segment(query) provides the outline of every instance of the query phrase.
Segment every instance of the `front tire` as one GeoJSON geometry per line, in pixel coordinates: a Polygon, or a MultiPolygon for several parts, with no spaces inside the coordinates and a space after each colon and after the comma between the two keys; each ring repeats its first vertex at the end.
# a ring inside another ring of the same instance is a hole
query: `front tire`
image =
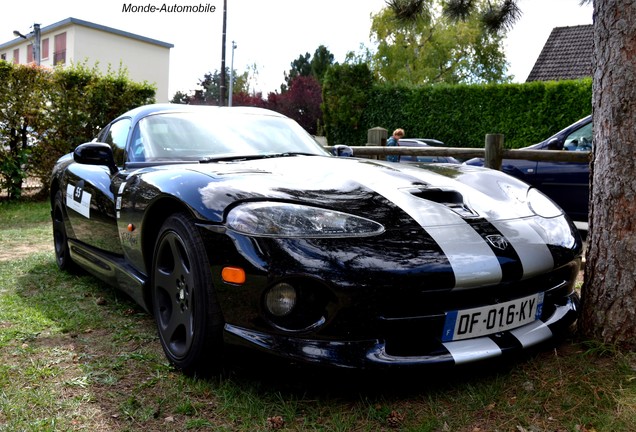
{"type": "Polygon", "coordinates": [[[178,213],[169,217],[161,227],[154,250],[151,273],[152,309],[162,346],[167,357],[173,365],[189,375],[208,375],[217,371],[221,364],[223,347],[222,338],[223,321],[213,288],[211,271],[202,239],[189,215],[178,213]]]}

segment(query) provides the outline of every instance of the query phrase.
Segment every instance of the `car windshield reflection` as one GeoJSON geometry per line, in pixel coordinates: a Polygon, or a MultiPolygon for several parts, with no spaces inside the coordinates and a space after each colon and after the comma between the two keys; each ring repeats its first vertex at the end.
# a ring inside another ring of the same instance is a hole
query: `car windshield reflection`
{"type": "Polygon", "coordinates": [[[155,161],[212,161],[295,155],[299,154],[316,155],[329,155],[326,151],[308,134],[299,126],[285,118],[273,116],[257,116],[248,114],[237,116],[208,116],[191,113],[167,113],[147,117],[139,121],[133,133],[129,158],[132,162],[155,161]]]}

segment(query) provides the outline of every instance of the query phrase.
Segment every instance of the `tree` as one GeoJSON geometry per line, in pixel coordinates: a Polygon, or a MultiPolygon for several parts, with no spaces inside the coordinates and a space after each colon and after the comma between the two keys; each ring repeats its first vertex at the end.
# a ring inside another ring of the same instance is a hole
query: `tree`
{"type": "MultiPolygon", "coordinates": [[[[220,71],[216,70],[215,71],[206,73],[202,79],[198,82],[199,89],[195,89],[193,93],[189,94],[179,91],[176,92],[171,100],[171,103],[209,105],[219,105],[219,100],[221,93],[221,76],[220,71]]],[[[232,77],[232,91],[233,97],[238,94],[242,93],[249,94],[251,82],[255,81],[255,77],[258,73],[256,65],[247,67],[249,68],[240,75],[234,70],[232,77]]],[[[226,68],[226,83],[230,83],[230,75],[229,68],[226,68]]],[[[227,106],[229,93],[227,93],[223,106],[227,106]]]]}
{"type": "Polygon", "coordinates": [[[285,74],[285,83],[281,85],[281,92],[285,92],[290,86],[292,81],[298,76],[309,76],[311,73],[311,65],[310,60],[311,56],[308,51],[305,55],[301,55],[295,60],[290,64],[291,68],[289,72],[285,74]]]}
{"type": "Polygon", "coordinates": [[[590,338],[636,350],[636,273],[634,269],[636,262],[636,224],[634,220],[636,187],[636,109],[633,103],[636,97],[634,78],[636,71],[636,10],[631,2],[623,0],[594,0],[594,28],[595,64],[593,105],[594,151],[591,167],[590,224],[582,301],[581,327],[584,334],[590,338]]]}
{"type": "Polygon", "coordinates": [[[289,90],[279,95],[271,94],[268,100],[270,108],[295,120],[308,132],[315,135],[317,132],[318,126],[322,119],[321,102],[322,104],[322,89],[320,84],[315,76],[297,76],[291,83],[289,90]]]}
{"type": "MultiPolygon", "coordinates": [[[[636,10],[630,0],[594,0],[594,57],[593,108],[594,148],[591,164],[589,229],[584,284],[582,290],[582,309],[580,326],[583,336],[636,351],[636,255],[636,224],[632,216],[636,210],[636,162],[633,157],[636,152],[636,109],[633,102],[636,96],[634,81],[636,74],[636,10]]],[[[498,12],[493,20],[482,19],[483,25],[497,31],[501,26],[512,25],[519,13],[515,0],[507,0],[493,4],[498,12]]],[[[468,0],[447,0],[445,11],[457,18],[464,18],[475,10],[465,7],[475,2],[468,0]]],[[[422,0],[393,0],[389,3],[417,3],[422,0]]],[[[406,15],[413,19],[420,15],[409,10],[406,15]]]]}
{"type": "Polygon", "coordinates": [[[321,83],[323,82],[325,74],[329,67],[334,64],[334,56],[324,45],[320,45],[316,50],[311,60],[311,74],[321,83]]]}
{"type": "Polygon", "coordinates": [[[191,96],[181,91],[177,91],[173,96],[173,97],[170,101],[171,103],[178,104],[188,104],[191,96]]]}
{"type": "MultiPolygon", "coordinates": [[[[438,0],[417,0],[412,7],[406,7],[406,1],[395,0],[374,16],[371,31],[378,45],[377,51],[372,60],[372,68],[380,80],[384,80],[395,83],[420,84],[442,82],[454,84],[461,83],[493,83],[506,81],[506,63],[502,43],[505,31],[490,32],[485,29],[479,16],[475,15],[467,15],[464,20],[456,21],[441,13],[438,0]]],[[[484,6],[489,3],[479,0],[470,3],[484,6]]]]}
{"type": "Polygon", "coordinates": [[[321,85],[326,72],[329,67],[334,64],[334,56],[324,45],[320,45],[315,51],[313,57],[308,52],[303,55],[301,55],[291,63],[291,68],[289,72],[285,74],[285,83],[281,85],[281,93],[287,91],[291,86],[292,81],[299,76],[314,76],[321,85]]]}
{"type": "Polygon", "coordinates": [[[368,93],[374,81],[373,76],[366,63],[335,65],[327,71],[323,87],[323,113],[326,125],[336,125],[338,131],[346,131],[338,133],[334,128],[327,128],[326,135],[329,143],[347,143],[364,142],[367,132],[360,127],[363,116],[368,103],[368,93]]]}
{"type": "MultiPolygon", "coordinates": [[[[200,88],[195,90],[189,102],[190,104],[213,105],[219,105],[221,94],[221,75],[220,71],[216,70],[213,73],[209,72],[204,75],[203,79],[199,80],[198,84],[200,88]]],[[[225,73],[226,77],[225,82],[229,82],[229,71],[226,67],[225,73]]],[[[223,105],[227,105],[227,101],[223,101],[223,105]]]]}
{"type": "Polygon", "coordinates": [[[264,99],[261,92],[257,92],[252,94],[244,92],[240,92],[233,95],[233,106],[248,106],[264,108],[268,108],[268,101],[264,99]]]}
{"type": "MultiPolygon", "coordinates": [[[[455,22],[465,21],[472,17],[476,17],[480,21],[484,28],[492,33],[496,33],[511,28],[521,16],[521,11],[517,5],[517,0],[512,0],[490,1],[484,4],[474,0],[446,0],[443,5],[443,11],[446,16],[455,22]]],[[[427,0],[387,0],[387,4],[393,11],[398,20],[408,23],[412,22],[423,16],[431,16],[431,3],[427,0]]],[[[590,0],[582,0],[583,3],[590,0]]]]}

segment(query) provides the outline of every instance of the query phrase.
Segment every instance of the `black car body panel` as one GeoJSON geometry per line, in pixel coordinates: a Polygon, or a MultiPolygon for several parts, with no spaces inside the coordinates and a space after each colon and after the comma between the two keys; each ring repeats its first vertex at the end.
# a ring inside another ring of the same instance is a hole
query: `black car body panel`
{"type": "MultiPolygon", "coordinates": [[[[297,361],[344,367],[374,368],[463,363],[491,359],[550,341],[576,322],[578,298],[573,289],[582,254],[581,238],[570,220],[543,198],[516,179],[491,170],[456,164],[408,165],[364,159],[332,157],[320,148],[298,155],[285,152],[265,157],[244,156],[214,161],[130,161],[136,127],[145,117],[198,109],[163,105],[140,108],[121,117],[131,121],[123,143],[119,143],[123,158],[114,171],[108,163],[83,159],[79,152],[99,151],[99,144],[87,144],[73,156],[64,156],[54,169],[51,186],[53,207],[58,190],[64,197],[64,225],[73,262],[126,292],[148,311],[153,311],[153,274],[157,275],[157,246],[164,221],[176,213],[188,214],[203,245],[212,280],[210,289],[223,316],[223,341],[297,361]],[[311,218],[284,213],[283,232],[252,233],[242,228],[242,214],[259,211],[265,205],[265,212],[249,220],[259,225],[274,211],[309,213],[311,218]],[[304,236],[286,228],[315,222],[321,216],[347,224],[361,223],[364,233],[314,232],[312,225],[304,236]],[[293,288],[295,304],[290,312],[279,315],[269,304],[269,293],[276,287],[293,288]],[[507,320],[526,320],[515,327],[462,338],[476,327],[503,326],[507,320]],[[227,270],[245,272],[244,280],[227,279],[227,270]],[[536,317],[525,317],[532,305],[536,317]],[[448,318],[456,314],[458,324],[448,318]]],[[[231,108],[231,114],[281,117],[267,112],[254,112],[231,108]]],[[[113,158],[117,160],[117,142],[113,142],[113,158]]],[[[108,125],[99,137],[108,136],[108,125]]],[[[220,111],[209,109],[210,117],[220,111]]]]}

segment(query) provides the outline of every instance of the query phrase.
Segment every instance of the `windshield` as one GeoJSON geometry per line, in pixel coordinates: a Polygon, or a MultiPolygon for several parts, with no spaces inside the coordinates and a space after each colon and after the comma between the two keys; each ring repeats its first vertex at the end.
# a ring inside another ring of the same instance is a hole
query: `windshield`
{"type": "Polygon", "coordinates": [[[135,162],[148,161],[201,161],[228,160],[244,157],[263,157],[281,154],[285,155],[296,154],[329,155],[303,128],[289,118],[269,115],[230,111],[214,113],[168,113],[149,116],[139,121],[132,135],[128,159],[135,162]]]}

